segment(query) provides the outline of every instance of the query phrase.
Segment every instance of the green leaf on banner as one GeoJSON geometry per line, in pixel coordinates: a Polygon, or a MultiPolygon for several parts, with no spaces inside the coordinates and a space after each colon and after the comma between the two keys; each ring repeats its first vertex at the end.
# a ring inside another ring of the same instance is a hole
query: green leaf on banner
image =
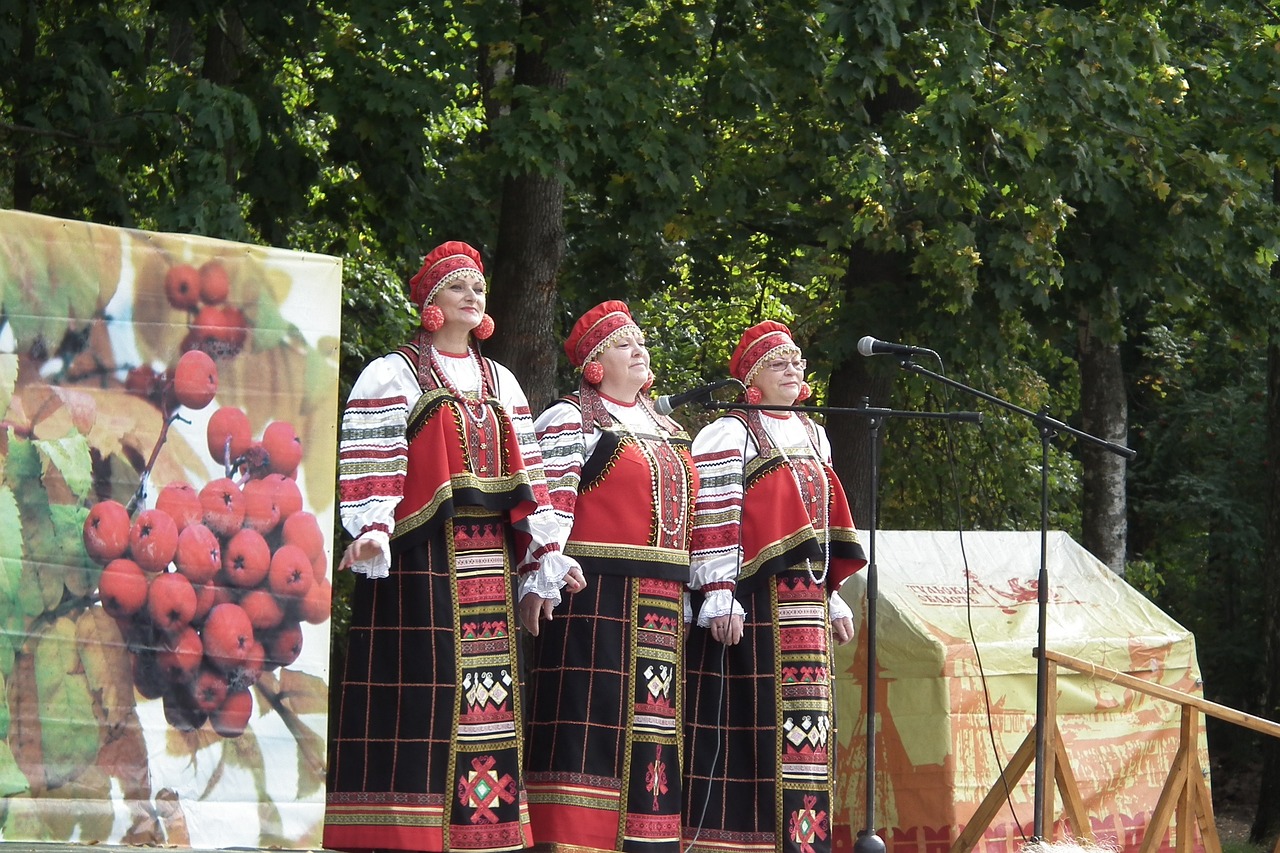
{"type": "MultiPolygon", "coordinates": [[[[0,629],[0,673],[7,679],[13,670],[15,659],[15,647],[12,639],[13,635],[6,630],[0,629]]],[[[21,634],[20,637],[25,638],[25,634],[21,634]]]]}
{"type": "Polygon", "coordinates": [[[75,621],[65,617],[59,619],[39,638],[35,653],[35,673],[37,692],[41,710],[41,744],[45,771],[49,787],[55,787],[75,778],[94,762],[101,746],[101,727],[94,713],[93,701],[79,655],[75,621]]]}
{"type": "Polygon", "coordinates": [[[18,766],[10,749],[6,742],[0,740],[0,797],[6,798],[26,792],[30,789],[28,781],[18,766]]]}
{"type": "MultiPolygon", "coordinates": [[[[19,368],[18,355],[11,353],[0,353],[0,418],[7,417],[15,387],[19,368]]],[[[0,276],[4,272],[0,270],[0,276]]]]}
{"type": "Polygon", "coordinates": [[[135,711],[136,705],[131,657],[116,621],[100,607],[89,607],[76,620],[77,638],[86,677],[92,695],[96,697],[98,715],[114,733],[129,721],[135,711]]]}
{"type": "Polygon", "coordinates": [[[73,432],[57,440],[36,440],[35,445],[41,456],[42,464],[42,475],[50,465],[56,468],[72,492],[78,499],[83,500],[89,495],[93,485],[92,464],[89,445],[86,436],[73,432]]]}
{"type": "Polygon", "coordinates": [[[50,507],[54,533],[59,547],[59,555],[56,562],[62,569],[61,581],[69,592],[76,597],[86,597],[95,589],[100,572],[97,566],[88,555],[83,546],[83,533],[84,523],[89,513],[89,508],[79,505],[55,504],[50,507]]]}
{"type": "Polygon", "coordinates": [[[30,440],[14,438],[10,441],[8,459],[5,470],[5,480],[13,488],[26,489],[30,487],[30,481],[34,480],[40,476],[40,464],[38,455],[30,440]]]}
{"type": "Polygon", "coordinates": [[[260,351],[267,350],[285,343],[289,331],[297,332],[296,327],[284,320],[280,312],[279,305],[270,288],[262,288],[256,307],[256,314],[253,330],[254,349],[260,351]]]}
{"type": "Polygon", "coordinates": [[[83,320],[90,318],[100,305],[106,303],[114,293],[119,281],[121,248],[119,235],[112,229],[91,223],[59,221],[57,230],[50,233],[49,272],[50,281],[58,290],[64,293],[71,317],[83,320]]]}
{"type": "Polygon", "coordinates": [[[11,625],[19,595],[24,549],[20,512],[11,486],[0,486],[0,624],[11,625]]]}

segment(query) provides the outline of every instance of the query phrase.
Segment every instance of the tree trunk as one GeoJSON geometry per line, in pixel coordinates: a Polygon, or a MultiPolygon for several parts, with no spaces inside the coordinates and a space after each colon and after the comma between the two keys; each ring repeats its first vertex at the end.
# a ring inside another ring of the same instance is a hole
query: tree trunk
{"type": "MultiPolygon", "coordinates": [[[[554,317],[559,272],[565,249],[565,235],[563,218],[564,186],[559,176],[539,174],[532,168],[504,180],[488,311],[495,320],[496,331],[487,352],[514,372],[527,396],[535,416],[553,399],[559,350],[554,317]]],[[[535,92],[564,89],[566,74],[548,63],[547,57],[561,30],[556,23],[556,1],[522,3],[522,31],[526,34],[517,53],[514,78],[516,92],[527,86],[535,92]],[[528,44],[539,45],[534,51],[522,46],[528,44]]]]}
{"type": "MultiPolygon", "coordinates": [[[[15,209],[30,211],[39,188],[34,177],[34,161],[33,146],[17,143],[13,157],[12,204],[15,209]]],[[[39,25],[37,4],[32,0],[22,5],[18,52],[19,68],[31,68],[34,63],[36,42],[39,25]]],[[[15,117],[25,115],[30,99],[36,97],[37,87],[17,86],[15,92],[11,93],[10,114],[15,117]]]]}
{"type": "MultiPolygon", "coordinates": [[[[1080,447],[1083,462],[1082,513],[1082,545],[1117,574],[1124,576],[1127,541],[1126,459],[1105,449],[1085,443],[1080,447]]],[[[1080,325],[1079,358],[1081,377],[1081,425],[1084,432],[1120,445],[1127,445],[1128,414],[1126,389],[1118,343],[1098,335],[1090,318],[1085,317],[1080,325]]]]}
{"type": "MultiPolygon", "coordinates": [[[[1269,475],[1267,492],[1264,565],[1264,641],[1265,656],[1264,683],[1260,692],[1266,698],[1261,715],[1280,722],[1280,347],[1273,342],[1268,349],[1266,469],[1269,475]]],[[[1256,809],[1249,840],[1256,844],[1268,839],[1280,828],[1280,739],[1264,736],[1262,745],[1263,765],[1256,809]]],[[[1273,171],[1273,201],[1280,206],[1280,169],[1273,171]]],[[[1280,284],[1280,263],[1274,263],[1271,270],[1272,279],[1280,284]]],[[[1277,329],[1273,324],[1271,337],[1274,342],[1277,329]]]]}
{"type": "MultiPolygon", "coordinates": [[[[877,336],[896,338],[902,329],[890,310],[873,310],[867,301],[877,293],[901,294],[907,290],[909,271],[907,259],[899,254],[876,253],[859,245],[849,250],[849,263],[843,281],[845,316],[874,317],[882,324],[873,330],[877,336]]],[[[868,529],[879,520],[870,518],[871,478],[871,425],[868,418],[855,415],[838,414],[828,418],[826,426],[832,445],[833,467],[844,485],[856,523],[860,529],[868,529]]],[[[880,365],[886,369],[873,369],[870,360],[845,347],[851,354],[833,366],[829,387],[829,403],[832,407],[851,408],[862,406],[886,407],[898,372],[889,364],[880,365]]],[[[840,323],[839,333],[848,335],[861,334],[846,320],[840,323]]],[[[880,423],[881,442],[887,424],[880,423]]]]}

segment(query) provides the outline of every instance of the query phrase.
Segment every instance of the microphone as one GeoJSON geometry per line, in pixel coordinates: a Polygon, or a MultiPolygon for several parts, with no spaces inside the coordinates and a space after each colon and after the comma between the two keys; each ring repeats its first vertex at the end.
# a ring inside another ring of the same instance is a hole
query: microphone
{"type": "Polygon", "coordinates": [[[664,416],[668,415],[675,409],[688,403],[704,398],[709,398],[712,392],[732,384],[742,385],[737,379],[730,378],[712,382],[678,394],[659,396],[653,403],[655,411],[664,416]]]}
{"type": "Polygon", "coordinates": [[[884,354],[900,355],[908,357],[921,354],[937,355],[931,350],[926,348],[903,344],[885,342],[868,335],[860,339],[857,344],[857,351],[864,356],[870,356],[884,354]]]}

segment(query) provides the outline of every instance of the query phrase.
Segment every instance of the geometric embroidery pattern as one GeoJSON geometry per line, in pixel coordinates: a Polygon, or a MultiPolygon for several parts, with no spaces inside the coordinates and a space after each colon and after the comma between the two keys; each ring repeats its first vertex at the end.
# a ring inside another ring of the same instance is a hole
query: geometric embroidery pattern
{"type": "Polygon", "coordinates": [[[494,773],[495,759],[491,756],[480,756],[471,759],[472,770],[459,779],[458,787],[459,799],[462,805],[476,809],[471,819],[473,823],[496,823],[498,818],[491,808],[499,798],[508,804],[514,802],[517,795],[516,781],[508,774],[504,774],[499,780],[494,773]]]}

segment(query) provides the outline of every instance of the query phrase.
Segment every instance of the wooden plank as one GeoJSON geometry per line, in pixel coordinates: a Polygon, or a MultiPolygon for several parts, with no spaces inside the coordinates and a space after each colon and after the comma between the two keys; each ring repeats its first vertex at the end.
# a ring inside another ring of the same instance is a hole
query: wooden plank
{"type": "Polygon", "coordinates": [[[979,805],[973,816],[951,846],[950,853],[970,853],[990,825],[996,814],[1006,801],[1010,790],[1018,783],[1034,759],[1035,749],[1035,730],[1034,726],[1011,758],[1000,778],[995,783],[979,805]]]}
{"type": "Polygon", "coordinates": [[[1258,717],[1155,683],[1054,651],[1045,651],[1046,658],[1090,677],[1103,679],[1137,691],[1169,701],[1180,706],[1190,705],[1206,715],[1225,720],[1268,735],[1280,737],[1280,724],[1258,717]]]}

